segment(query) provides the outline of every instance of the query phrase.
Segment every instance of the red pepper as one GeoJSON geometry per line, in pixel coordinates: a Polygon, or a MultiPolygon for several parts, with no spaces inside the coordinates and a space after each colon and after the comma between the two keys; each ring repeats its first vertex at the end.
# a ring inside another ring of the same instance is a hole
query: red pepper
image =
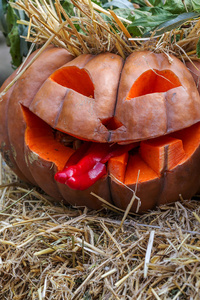
{"type": "Polygon", "coordinates": [[[88,143],[86,142],[70,157],[65,166],[63,170],[56,173],[55,176],[55,180],[61,183],[69,186],[70,188],[80,190],[84,190],[88,188],[107,173],[105,164],[111,157],[120,155],[131,150],[133,148],[137,147],[139,143],[134,143],[126,145],[119,145],[117,144],[111,145],[107,143],[103,144],[99,143],[88,143]]]}
{"type": "Polygon", "coordinates": [[[107,172],[105,164],[100,163],[102,162],[97,162],[92,169],[88,170],[88,172],[83,173],[74,177],[70,177],[70,178],[66,180],[65,184],[69,186],[70,188],[80,190],[84,190],[90,187],[91,186],[99,179],[103,176],[106,175],[107,172]]]}

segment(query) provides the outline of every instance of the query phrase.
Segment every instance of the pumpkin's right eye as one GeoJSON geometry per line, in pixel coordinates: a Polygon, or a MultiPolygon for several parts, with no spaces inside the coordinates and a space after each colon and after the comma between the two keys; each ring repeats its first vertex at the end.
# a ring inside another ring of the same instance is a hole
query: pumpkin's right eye
{"type": "Polygon", "coordinates": [[[154,69],[150,69],[145,72],[135,81],[130,90],[126,99],[127,100],[129,100],[136,97],[147,95],[147,94],[158,93],[166,92],[171,89],[181,86],[181,84],[177,76],[170,70],[161,70],[161,71],[154,69]]]}

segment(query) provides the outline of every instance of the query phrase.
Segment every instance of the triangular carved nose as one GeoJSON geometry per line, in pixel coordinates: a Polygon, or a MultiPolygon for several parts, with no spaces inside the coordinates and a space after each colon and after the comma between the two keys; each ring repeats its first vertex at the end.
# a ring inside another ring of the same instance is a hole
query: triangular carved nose
{"type": "Polygon", "coordinates": [[[115,117],[110,117],[112,118],[109,118],[101,120],[102,124],[110,131],[115,130],[124,125],[115,117]]]}

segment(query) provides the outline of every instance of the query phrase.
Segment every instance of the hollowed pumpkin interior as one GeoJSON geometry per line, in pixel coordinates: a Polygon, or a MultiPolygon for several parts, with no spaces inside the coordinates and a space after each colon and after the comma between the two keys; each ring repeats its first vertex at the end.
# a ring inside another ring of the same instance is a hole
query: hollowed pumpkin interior
{"type": "MultiPolygon", "coordinates": [[[[137,183],[138,177],[140,182],[147,181],[162,176],[164,172],[170,171],[179,164],[181,164],[192,156],[192,155],[199,146],[200,142],[200,122],[192,126],[183,130],[162,137],[140,142],[138,146],[130,151],[109,159],[107,169],[109,173],[119,180],[127,185],[137,183]]],[[[27,109],[27,108],[22,107],[27,126],[25,134],[25,140],[26,144],[31,150],[39,155],[43,159],[54,163],[60,171],[65,165],[69,158],[75,151],[72,147],[72,145],[66,146],[57,139],[55,132],[51,127],[27,109]]],[[[66,136],[68,140],[69,135],[66,136]]]]}
{"type": "Polygon", "coordinates": [[[74,151],[71,147],[67,147],[57,139],[55,137],[55,131],[46,123],[34,114],[29,111],[26,107],[22,107],[25,120],[27,125],[25,135],[25,141],[28,146],[32,151],[36,153],[45,160],[54,162],[58,169],[62,169],[66,162],[69,158],[74,152],[74,151]]]}
{"type": "Polygon", "coordinates": [[[155,69],[151,70],[151,69],[145,72],[135,81],[130,90],[126,99],[127,100],[129,100],[136,97],[143,96],[148,94],[165,92],[171,89],[181,86],[181,84],[177,76],[170,70],[164,70],[160,71],[155,69]]]}

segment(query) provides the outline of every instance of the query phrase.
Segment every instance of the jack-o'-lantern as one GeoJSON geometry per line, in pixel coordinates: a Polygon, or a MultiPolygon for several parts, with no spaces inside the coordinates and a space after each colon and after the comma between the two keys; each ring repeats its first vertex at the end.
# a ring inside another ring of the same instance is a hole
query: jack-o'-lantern
{"type": "MultiPolygon", "coordinates": [[[[1,152],[9,165],[21,178],[39,186],[47,193],[59,201],[63,200],[77,206],[87,206],[94,209],[101,207],[101,202],[91,194],[92,191],[99,196],[125,210],[135,190],[140,200],[140,213],[157,205],[178,200],[180,195],[187,199],[196,193],[200,182],[200,174],[197,166],[200,162],[200,98],[194,81],[189,71],[179,59],[146,51],[136,51],[125,60],[116,54],[104,53],[96,55],[84,54],[75,58],[63,49],[50,47],[43,52],[4,96],[0,106],[0,116],[1,120],[0,135],[1,152]]],[[[11,81],[15,73],[4,83],[1,90],[11,81]]],[[[136,199],[131,210],[136,212],[138,205],[136,199]]]]}

